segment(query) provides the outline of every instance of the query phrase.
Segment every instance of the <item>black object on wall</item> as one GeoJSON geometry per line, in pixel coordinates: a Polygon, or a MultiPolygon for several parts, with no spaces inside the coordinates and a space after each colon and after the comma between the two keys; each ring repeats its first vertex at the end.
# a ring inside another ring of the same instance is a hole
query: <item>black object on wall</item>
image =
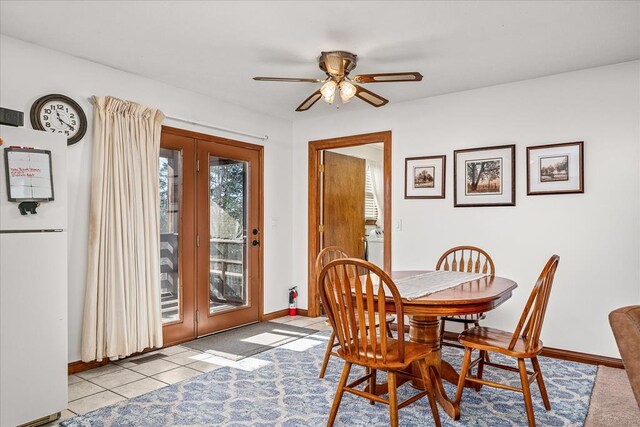
{"type": "Polygon", "coordinates": [[[7,108],[0,107],[0,125],[7,125],[16,127],[20,127],[24,125],[24,116],[23,112],[15,110],[5,109],[7,108]]]}

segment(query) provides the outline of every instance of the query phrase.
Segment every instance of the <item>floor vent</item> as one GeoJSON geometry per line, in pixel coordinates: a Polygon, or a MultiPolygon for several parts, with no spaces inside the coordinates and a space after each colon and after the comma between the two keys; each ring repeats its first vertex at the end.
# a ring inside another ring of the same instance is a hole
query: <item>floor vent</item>
{"type": "Polygon", "coordinates": [[[136,364],[140,364],[158,359],[160,359],[168,356],[168,355],[161,353],[158,353],[144,357],[138,358],[134,360],[131,360],[131,362],[136,364]]]}
{"type": "Polygon", "coordinates": [[[59,419],[61,414],[59,411],[58,413],[52,414],[33,421],[21,425],[18,427],[32,427],[41,426],[50,422],[51,422],[55,421],[59,419]]]}

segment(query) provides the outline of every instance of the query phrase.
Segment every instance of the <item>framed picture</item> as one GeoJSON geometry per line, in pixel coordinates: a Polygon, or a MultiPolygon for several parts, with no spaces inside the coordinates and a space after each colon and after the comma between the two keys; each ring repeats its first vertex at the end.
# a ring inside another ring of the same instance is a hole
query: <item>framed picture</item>
{"type": "Polygon", "coordinates": [[[561,194],[570,193],[584,193],[584,174],[583,141],[575,142],[535,146],[527,147],[527,195],[561,194]]]}
{"type": "Polygon", "coordinates": [[[412,157],[405,159],[405,199],[432,199],[445,198],[445,187],[446,155],[438,156],[412,157]]]}
{"type": "Polygon", "coordinates": [[[515,145],[506,145],[489,147],[458,150],[454,150],[454,207],[509,206],[515,206],[515,145]]]}

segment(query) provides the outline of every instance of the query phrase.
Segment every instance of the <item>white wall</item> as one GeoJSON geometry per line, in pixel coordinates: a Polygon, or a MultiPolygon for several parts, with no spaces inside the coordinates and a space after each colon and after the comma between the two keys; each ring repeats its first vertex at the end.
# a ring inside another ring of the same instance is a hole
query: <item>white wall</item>
{"type": "MultiPolygon", "coordinates": [[[[519,286],[510,300],[489,315],[486,324],[510,330],[514,327],[534,282],[549,256],[556,252],[561,258],[542,336],[546,346],[617,357],[618,353],[607,319],[608,313],[616,307],[640,303],[640,63],[636,61],[397,104],[391,103],[384,108],[349,112],[348,106],[326,119],[310,119],[294,122],[294,195],[307,195],[307,141],[386,130],[392,130],[392,224],[402,220],[402,230],[392,230],[392,261],[394,270],[433,268],[440,254],[449,247],[460,244],[472,244],[485,248],[493,257],[499,274],[516,280],[519,286]],[[516,144],[516,207],[453,208],[453,150],[502,144],[516,144]],[[525,146],[585,140],[585,194],[526,196],[525,146]],[[447,177],[446,200],[404,200],[404,157],[447,154],[447,177]]],[[[299,196],[294,199],[294,282],[301,285],[307,281],[307,198],[299,196]]],[[[301,303],[306,304],[307,293],[301,291],[301,303]]],[[[384,96],[384,84],[375,88],[384,96]]]]}
{"type": "Polygon", "coordinates": [[[93,95],[111,95],[161,109],[165,114],[190,119],[256,134],[269,134],[269,140],[265,142],[166,120],[164,124],[258,144],[265,145],[264,186],[265,190],[264,205],[265,230],[263,234],[264,248],[264,312],[268,313],[287,307],[287,290],[291,285],[291,225],[292,219],[291,192],[281,190],[290,186],[292,175],[291,122],[259,114],[240,107],[216,101],[211,98],[20,41],[2,35],[0,42],[0,106],[25,112],[25,126],[30,127],[28,115],[32,103],[40,96],[52,93],[62,93],[78,101],[88,115],[89,129],[83,140],[68,148],[69,234],[69,361],[79,360],[85,283],[91,153],[92,147],[92,107],[87,99],[93,95]]]}

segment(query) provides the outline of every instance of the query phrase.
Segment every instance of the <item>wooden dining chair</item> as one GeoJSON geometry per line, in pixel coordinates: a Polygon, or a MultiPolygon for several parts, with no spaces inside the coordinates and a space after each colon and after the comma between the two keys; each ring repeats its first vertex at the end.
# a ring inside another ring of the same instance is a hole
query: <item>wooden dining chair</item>
{"type": "Polygon", "coordinates": [[[469,382],[496,387],[523,393],[529,426],[535,426],[535,422],[530,387],[531,382],[536,379],[546,411],[551,409],[549,400],[537,357],[541,353],[543,346],[540,335],[554,277],[560,258],[554,254],[549,260],[542,271],[530,295],[514,332],[510,333],[501,330],[485,327],[474,327],[463,332],[459,337],[459,342],[466,347],[455,399],[455,403],[459,405],[464,389],[465,382],[469,382]],[[485,364],[486,365],[519,373],[522,389],[482,379],[485,364]],[[518,368],[485,361],[486,352],[494,352],[516,358],[518,363],[518,368]],[[480,352],[478,359],[471,362],[471,352],[477,348],[480,352]],[[525,359],[530,359],[533,367],[533,373],[526,370],[525,359]],[[471,376],[467,373],[476,365],[478,365],[476,376],[471,376]]]}
{"type": "MultiPolygon", "coordinates": [[[[329,246],[321,250],[316,259],[315,268],[317,278],[319,278],[319,274],[323,267],[333,260],[343,258],[349,258],[348,253],[343,249],[337,246],[329,246]]],[[[323,360],[320,373],[319,378],[324,378],[328,363],[331,356],[337,356],[337,354],[334,350],[339,344],[335,336],[335,332],[333,330],[329,339],[323,360]]],[[[387,324],[387,333],[391,338],[393,335],[390,327],[396,318],[394,315],[387,315],[385,321],[387,324]]],[[[378,316],[375,317],[375,327],[379,326],[378,316]]]]}
{"type": "MultiPolygon", "coordinates": [[[[463,272],[484,273],[492,276],[496,273],[493,261],[489,255],[482,249],[474,246],[457,246],[446,251],[439,259],[436,266],[436,270],[454,271],[463,272]]],[[[484,312],[483,313],[473,314],[454,316],[444,316],[440,318],[440,339],[441,345],[445,345],[462,348],[457,342],[449,342],[444,340],[447,320],[450,322],[463,323],[465,331],[472,324],[479,327],[479,321],[485,318],[484,312]]]]}
{"type": "Polygon", "coordinates": [[[319,280],[322,300],[329,319],[339,343],[338,356],[345,361],[327,424],[333,426],[344,391],[369,399],[371,403],[377,402],[388,404],[390,409],[390,425],[394,427],[398,426],[398,410],[427,395],[435,423],[438,427],[441,425],[432,382],[433,368],[427,365],[426,358],[431,352],[431,346],[405,340],[404,334],[398,334],[396,339],[388,336],[386,332],[388,326],[386,322],[381,322],[379,328],[367,328],[365,319],[373,325],[377,313],[382,319],[389,308],[397,315],[399,331],[404,329],[403,307],[400,294],[390,277],[378,267],[366,261],[353,258],[333,260],[320,271],[319,280]],[[408,377],[422,382],[424,389],[400,404],[397,399],[397,383],[399,378],[408,377]],[[376,393],[376,378],[378,370],[386,371],[388,382],[388,401],[376,393]],[[366,367],[366,374],[347,385],[347,381],[353,364],[366,367]],[[418,378],[409,371],[412,364],[420,374],[418,378]],[[368,386],[363,389],[355,388],[368,381],[368,386]]]}

